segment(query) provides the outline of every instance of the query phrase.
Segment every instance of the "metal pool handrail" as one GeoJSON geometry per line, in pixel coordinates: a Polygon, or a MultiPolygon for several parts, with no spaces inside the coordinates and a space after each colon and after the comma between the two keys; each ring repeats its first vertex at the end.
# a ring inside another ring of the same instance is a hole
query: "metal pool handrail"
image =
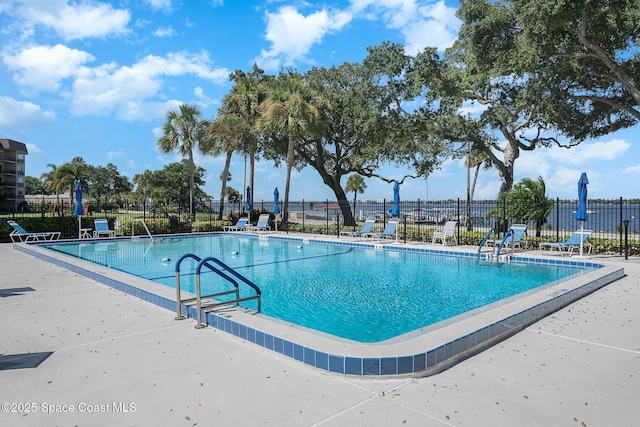
{"type": "Polygon", "coordinates": [[[485,243],[487,242],[491,235],[492,234],[494,235],[494,239],[496,239],[497,236],[495,228],[491,228],[481,242],[477,251],[479,255],[485,243]]]}
{"type": "Polygon", "coordinates": [[[498,257],[500,254],[500,252],[502,248],[507,241],[510,236],[511,238],[511,253],[513,254],[514,250],[514,246],[515,234],[514,229],[510,228],[505,235],[503,239],[498,247],[496,254],[498,257]]]}
{"type": "Polygon", "coordinates": [[[141,222],[148,235],[151,240],[153,240],[153,237],[148,228],[145,221],[142,219],[134,219],[132,222],[132,239],[134,236],[134,228],[135,222],[141,222]]]}
{"type": "Polygon", "coordinates": [[[223,305],[236,304],[240,302],[257,299],[258,309],[259,313],[261,309],[261,291],[258,286],[215,257],[207,257],[203,259],[193,254],[184,254],[176,263],[175,271],[176,273],[176,320],[180,320],[185,318],[181,313],[181,304],[196,302],[197,323],[195,327],[199,329],[205,327],[201,321],[201,314],[202,310],[209,311],[214,308],[223,305]],[[180,263],[187,258],[192,258],[199,262],[196,268],[196,298],[181,300],[180,279],[180,263]],[[234,290],[227,291],[203,296],[201,294],[201,281],[200,283],[201,270],[204,265],[210,270],[234,285],[234,290]],[[251,287],[256,291],[256,295],[240,298],[239,293],[239,286],[238,282],[221,270],[225,270],[230,274],[251,287]],[[236,298],[232,300],[207,304],[203,307],[202,302],[202,298],[211,298],[230,294],[235,293],[236,298]],[[220,269],[210,264],[209,261],[219,265],[222,269],[220,269]]]}

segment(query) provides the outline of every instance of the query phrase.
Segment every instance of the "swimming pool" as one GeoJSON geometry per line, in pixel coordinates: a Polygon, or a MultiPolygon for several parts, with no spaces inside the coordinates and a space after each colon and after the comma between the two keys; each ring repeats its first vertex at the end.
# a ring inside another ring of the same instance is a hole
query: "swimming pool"
{"type": "MultiPolygon", "coordinates": [[[[360,342],[317,331],[248,309],[234,309],[206,313],[206,323],[213,328],[202,329],[223,331],[281,355],[329,372],[362,376],[405,375],[422,376],[435,374],[509,337],[548,315],[624,276],[623,267],[601,261],[567,259],[523,252],[512,256],[512,266],[503,263],[482,268],[525,268],[517,264],[538,265],[556,265],[587,270],[545,284],[436,323],[386,340],[374,342],[360,342]]],[[[311,263],[322,271],[334,268],[337,259],[344,260],[351,276],[356,270],[349,265],[348,254],[369,260],[366,267],[381,264],[384,277],[392,276],[399,270],[397,261],[404,258],[405,262],[416,263],[419,257],[424,272],[433,264],[445,263],[455,259],[452,277],[459,277],[459,267],[465,258],[477,263],[476,248],[417,244],[383,244],[346,242],[325,236],[247,235],[233,233],[236,246],[231,248],[219,240],[209,240],[208,254],[232,255],[227,261],[242,262],[255,268],[260,265],[263,254],[278,249],[278,257],[270,263],[280,278],[284,277],[283,266],[306,262],[300,258],[316,260],[311,263]],[[324,243],[323,252],[315,252],[315,243],[324,243]],[[332,260],[320,269],[320,261],[332,260]],[[250,244],[255,251],[247,250],[250,244]],[[432,259],[431,254],[440,255],[432,259]]],[[[69,248],[76,246],[79,255],[93,254],[95,259],[91,262],[53,250],[40,243],[14,244],[15,249],[64,268],[115,289],[174,312],[176,308],[173,281],[168,278],[173,269],[160,248],[179,241],[186,245],[183,249],[196,252],[192,235],[156,239],[152,245],[148,239],[132,240],[126,238],[111,240],[70,242],[69,248]],[[151,268],[151,275],[169,282],[162,284],[110,268],[111,259],[123,264],[131,260],[151,268]],[[116,251],[116,243],[121,241],[133,243],[125,245],[126,250],[116,251]]],[[[393,287],[396,294],[404,295],[407,286],[393,287]]],[[[195,307],[189,307],[188,314],[192,320],[196,317],[195,307]]],[[[346,308],[333,311],[333,317],[341,317],[346,308]]],[[[256,363],[263,363],[261,352],[256,354],[256,363]]],[[[396,307],[392,312],[405,312],[405,307],[396,307]]],[[[284,300],[299,289],[294,287],[284,300]]],[[[220,236],[226,233],[213,233],[205,236],[220,236]]],[[[418,292],[420,298],[425,298],[426,293],[418,292]]],[[[378,285],[370,282],[367,286],[378,285]]]]}
{"type": "MultiPolygon", "coordinates": [[[[594,267],[580,267],[572,265],[532,265],[521,262],[506,263],[479,262],[477,258],[431,252],[411,252],[394,249],[378,250],[371,246],[358,246],[321,242],[303,242],[286,239],[261,239],[256,235],[205,235],[155,240],[119,240],[107,242],[61,243],[43,245],[50,249],[151,280],[175,289],[174,263],[184,254],[191,253],[201,257],[214,256],[259,286],[262,291],[262,314],[342,338],[367,343],[380,342],[435,325],[459,315],[468,315],[507,298],[592,271],[594,267]]],[[[202,295],[215,293],[230,289],[229,285],[207,270],[202,269],[202,295]]],[[[183,291],[195,293],[194,262],[189,259],[181,265],[181,287],[183,291]]],[[[241,286],[241,297],[248,296],[251,288],[241,286]]],[[[257,309],[256,302],[246,302],[245,307],[257,309]]]]}

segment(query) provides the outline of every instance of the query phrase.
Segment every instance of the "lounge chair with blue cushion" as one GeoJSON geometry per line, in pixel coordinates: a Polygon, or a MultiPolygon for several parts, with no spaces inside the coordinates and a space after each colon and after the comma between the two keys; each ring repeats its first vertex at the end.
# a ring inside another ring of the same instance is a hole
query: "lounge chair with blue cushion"
{"type": "Polygon", "coordinates": [[[390,218],[386,225],[384,230],[382,232],[378,232],[368,233],[367,236],[376,239],[384,239],[393,238],[397,237],[397,227],[400,221],[399,218],[390,218]]]}
{"type": "Polygon", "coordinates": [[[444,226],[444,230],[434,232],[432,240],[432,244],[435,244],[437,240],[441,240],[442,244],[445,245],[447,244],[447,238],[449,238],[451,244],[457,245],[457,239],[455,235],[455,229],[458,221],[447,221],[444,226]]]}
{"type": "Polygon", "coordinates": [[[35,241],[54,240],[58,240],[60,236],[61,232],[28,232],[21,226],[13,220],[8,220],[7,223],[14,229],[9,235],[13,243],[35,241]]]}
{"type": "Polygon", "coordinates": [[[243,218],[239,218],[235,225],[226,226],[222,229],[225,231],[244,231],[246,228],[248,221],[248,217],[241,217],[243,218]]]}
{"type": "Polygon", "coordinates": [[[505,249],[510,247],[514,248],[517,247],[522,248],[524,244],[525,249],[529,243],[525,240],[527,224],[513,224],[510,228],[505,235],[503,239],[502,245],[505,249]]]}
{"type": "Polygon", "coordinates": [[[109,229],[108,219],[94,219],[94,228],[93,237],[96,238],[106,237],[110,238],[115,237],[115,230],[109,229]]]}
{"type": "Polygon", "coordinates": [[[342,235],[350,237],[368,237],[372,233],[372,229],[375,224],[376,220],[375,218],[367,218],[363,224],[360,230],[356,231],[342,231],[341,234],[342,235]]]}
{"type": "Polygon", "coordinates": [[[590,255],[592,244],[586,240],[592,234],[592,230],[577,230],[564,242],[540,242],[540,248],[542,251],[543,247],[548,247],[551,253],[556,248],[560,253],[560,255],[568,254],[571,256],[574,250],[579,250],[582,241],[583,249],[587,249],[587,255],[590,255]]]}
{"type": "Polygon", "coordinates": [[[269,219],[270,215],[268,214],[261,214],[255,226],[248,224],[245,226],[245,230],[248,231],[256,231],[254,232],[264,231],[262,232],[270,231],[270,227],[268,224],[269,219]]]}

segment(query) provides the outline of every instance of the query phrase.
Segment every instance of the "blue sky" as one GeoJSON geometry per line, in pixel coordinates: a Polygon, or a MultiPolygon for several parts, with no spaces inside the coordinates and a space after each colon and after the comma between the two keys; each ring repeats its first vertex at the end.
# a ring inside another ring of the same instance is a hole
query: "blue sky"
{"type": "MultiPolygon", "coordinates": [[[[404,44],[411,55],[430,45],[443,50],[454,42],[460,24],[455,17],[458,1],[408,0],[363,0],[314,2],[281,0],[252,1],[212,0],[122,0],[118,1],[52,0],[0,0],[0,137],[21,141],[28,145],[27,175],[38,177],[48,169],[47,164],[60,165],[79,155],[92,165],[114,164],[130,178],[146,169],[157,170],[181,157],[160,153],[155,146],[166,112],[182,103],[196,103],[207,119],[215,116],[221,100],[231,87],[227,75],[238,68],[249,72],[254,61],[272,75],[285,66],[292,66],[303,72],[313,65],[328,66],[363,60],[367,48],[388,40],[404,44]]],[[[587,141],[569,150],[562,148],[541,149],[523,153],[516,162],[516,179],[544,177],[550,197],[575,198],[580,172],[587,171],[590,181],[590,198],[640,197],[636,183],[640,177],[640,145],[636,141],[638,127],[596,140],[587,141]]],[[[466,169],[460,161],[448,161],[427,180],[406,180],[401,189],[402,199],[466,198],[466,169]]],[[[312,168],[293,175],[291,199],[335,199],[331,190],[323,184],[312,168]]],[[[270,200],[275,186],[284,194],[285,171],[264,160],[257,163],[255,200],[270,200]]],[[[218,200],[223,159],[198,156],[196,162],[207,170],[205,191],[218,200]]],[[[499,177],[495,170],[481,171],[474,198],[491,199],[498,195],[499,177]]],[[[366,179],[367,189],[360,199],[392,198],[392,185],[375,179],[366,179]]],[[[233,157],[231,187],[244,188],[245,164],[242,156],[233,157]]],[[[385,165],[382,172],[389,177],[402,177],[406,171],[385,165]]]]}

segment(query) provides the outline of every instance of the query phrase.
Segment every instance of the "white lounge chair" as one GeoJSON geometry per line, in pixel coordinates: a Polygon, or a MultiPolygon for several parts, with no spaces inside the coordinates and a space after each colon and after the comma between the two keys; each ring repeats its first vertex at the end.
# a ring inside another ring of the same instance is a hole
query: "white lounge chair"
{"type": "Polygon", "coordinates": [[[258,232],[261,231],[265,232],[266,231],[270,231],[270,227],[268,224],[269,219],[270,215],[268,214],[261,214],[258,220],[256,225],[254,227],[252,224],[248,224],[245,226],[245,230],[248,231],[254,231],[258,232]]]}
{"type": "Polygon", "coordinates": [[[17,243],[16,238],[18,242],[40,241],[47,240],[58,240],[60,236],[61,232],[28,232],[21,226],[13,220],[8,220],[7,223],[14,229],[9,235],[13,243],[17,243]]]}
{"type": "Polygon", "coordinates": [[[435,244],[437,240],[441,240],[442,244],[445,245],[447,244],[447,238],[450,238],[452,244],[458,245],[457,239],[455,235],[455,229],[458,221],[447,221],[444,226],[444,230],[434,232],[432,242],[432,244],[435,244]]]}

